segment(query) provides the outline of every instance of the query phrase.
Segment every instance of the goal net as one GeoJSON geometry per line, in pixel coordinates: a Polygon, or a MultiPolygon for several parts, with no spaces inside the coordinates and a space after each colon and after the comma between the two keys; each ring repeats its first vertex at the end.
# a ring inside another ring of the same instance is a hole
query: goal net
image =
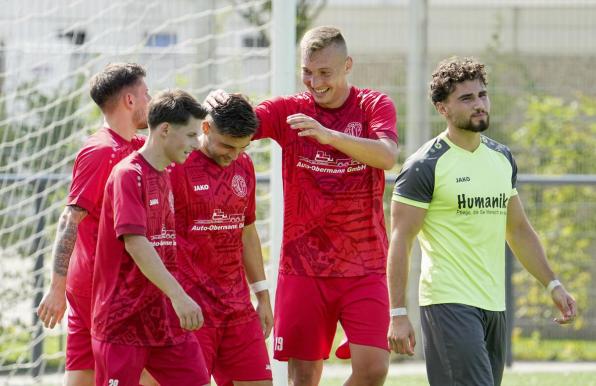
{"type": "MultiPolygon", "coordinates": [[[[217,88],[242,91],[257,102],[270,95],[270,50],[269,45],[270,1],[152,0],[94,1],[90,0],[34,0],[4,2],[0,21],[0,385],[38,384],[42,378],[44,385],[60,384],[64,368],[65,322],[51,330],[43,328],[35,315],[35,310],[47,288],[52,267],[51,249],[58,217],[64,206],[75,155],[84,138],[101,126],[102,116],[88,95],[88,79],[108,63],[130,61],[142,64],[147,70],[147,83],[152,94],[163,88],[182,87],[202,100],[209,90],[217,88]]],[[[269,143],[258,140],[249,147],[258,176],[258,225],[266,257],[269,238],[268,220],[269,184],[269,143]]]]}

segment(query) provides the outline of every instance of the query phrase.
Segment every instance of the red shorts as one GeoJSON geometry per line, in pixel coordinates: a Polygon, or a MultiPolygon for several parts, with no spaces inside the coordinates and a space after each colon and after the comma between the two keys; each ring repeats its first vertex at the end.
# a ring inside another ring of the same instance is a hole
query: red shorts
{"type": "Polygon", "coordinates": [[[68,302],[68,315],[65,368],[67,371],[82,370],[94,370],[94,361],[92,348],[90,331],[91,325],[91,297],[84,297],[73,294],[67,291],[66,295],[68,302]]]}
{"type": "Polygon", "coordinates": [[[232,386],[234,381],[249,381],[272,380],[272,375],[269,358],[261,325],[258,318],[247,323],[226,327],[204,327],[195,332],[202,348],[208,369],[219,386],[232,386]]]}
{"type": "Polygon", "coordinates": [[[149,347],[114,344],[94,339],[92,341],[93,350],[96,362],[95,385],[138,386],[142,371],[145,367],[161,386],[178,386],[182,385],[195,386],[209,385],[210,380],[199,343],[193,335],[189,334],[187,340],[183,343],[175,345],[159,347],[149,347]]]}
{"type": "Polygon", "coordinates": [[[338,322],[340,322],[350,343],[381,348],[389,351],[387,333],[390,319],[388,293],[386,276],[381,274],[353,277],[312,277],[279,274],[274,315],[274,358],[285,362],[290,358],[313,361],[328,358],[338,322]]]}

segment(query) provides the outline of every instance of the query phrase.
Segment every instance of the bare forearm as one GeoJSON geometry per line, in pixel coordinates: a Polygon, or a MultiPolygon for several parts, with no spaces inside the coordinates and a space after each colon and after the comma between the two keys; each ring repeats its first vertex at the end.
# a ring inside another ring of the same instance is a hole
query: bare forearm
{"type": "Polygon", "coordinates": [[[529,273],[531,274],[545,286],[555,277],[547,261],[545,252],[535,231],[531,225],[525,213],[519,196],[516,195],[510,198],[508,206],[506,236],[507,241],[511,249],[518,259],[529,273]]]}
{"type": "Polygon", "coordinates": [[[508,234],[507,241],[512,251],[527,271],[545,286],[556,277],[555,276],[548,263],[544,249],[536,233],[532,227],[528,226],[508,234]]]}
{"type": "Polygon", "coordinates": [[[333,131],[332,134],[330,145],[354,159],[369,166],[381,169],[388,170],[394,166],[397,159],[398,151],[396,143],[388,139],[380,140],[363,138],[351,136],[343,133],[333,131]]]}
{"type": "Polygon", "coordinates": [[[245,227],[242,234],[243,250],[243,262],[247,278],[250,283],[261,281],[266,279],[261,248],[260,240],[254,223],[245,227]]]}
{"type": "Polygon", "coordinates": [[[52,283],[59,283],[61,279],[66,277],[68,270],[70,259],[76,243],[77,235],[78,225],[88,213],[83,209],[75,206],[69,206],[64,209],[59,219],[57,231],[52,251],[53,259],[53,268],[52,283]]]}
{"type": "Polygon", "coordinates": [[[392,308],[401,307],[405,307],[406,303],[406,297],[409,272],[409,257],[411,250],[413,240],[399,240],[399,235],[395,235],[395,237],[392,237],[392,242],[389,250],[388,271],[390,302],[392,308]]]}
{"type": "MultiPolygon", "coordinates": [[[[549,265],[543,248],[536,233],[527,220],[524,214],[523,216],[512,216],[512,218],[520,219],[522,221],[517,221],[512,220],[508,222],[507,235],[507,241],[513,252],[528,272],[534,276],[543,286],[547,286],[551,281],[555,279],[555,276],[549,265]]],[[[577,314],[577,306],[574,298],[566,290],[563,286],[559,285],[549,291],[553,302],[560,311],[562,316],[554,319],[554,321],[560,324],[565,324],[573,322],[577,314]]],[[[511,206],[519,213],[519,202],[511,206]]]]}
{"type": "Polygon", "coordinates": [[[150,281],[170,298],[181,296],[184,292],[181,286],[171,273],[167,269],[151,243],[144,236],[125,236],[125,244],[127,252],[129,253],[141,271],[147,278],[150,281]]]}
{"type": "Polygon", "coordinates": [[[391,207],[391,240],[389,249],[388,272],[388,284],[390,292],[390,301],[392,309],[393,308],[406,306],[407,286],[409,271],[409,261],[410,255],[415,239],[422,227],[426,213],[425,209],[420,208],[393,201],[391,207]]]}
{"type": "MultiPolygon", "coordinates": [[[[249,283],[255,283],[261,281],[266,280],[260,242],[255,224],[254,223],[245,227],[242,234],[243,248],[243,261],[247,278],[249,283]]],[[[270,296],[268,290],[262,290],[255,293],[259,305],[265,306],[270,310],[270,296]]]]}

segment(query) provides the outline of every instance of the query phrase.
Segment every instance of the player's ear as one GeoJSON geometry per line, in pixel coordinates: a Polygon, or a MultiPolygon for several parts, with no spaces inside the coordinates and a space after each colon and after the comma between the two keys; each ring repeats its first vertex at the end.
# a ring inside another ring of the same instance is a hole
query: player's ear
{"type": "Polygon", "coordinates": [[[445,106],[442,102],[437,102],[436,104],[435,102],[435,107],[438,113],[444,116],[446,116],[447,112],[447,110],[445,106]]]}
{"type": "Polygon", "coordinates": [[[170,124],[167,122],[163,122],[158,126],[159,134],[165,137],[165,135],[166,137],[171,129],[171,128],[170,124]]]}
{"type": "Polygon", "coordinates": [[[133,101],[134,96],[131,93],[127,92],[123,92],[121,95],[122,102],[127,109],[132,109],[134,105],[134,99],[133,101]]]}
{"type": "Polygon", "coordinates": [[[351,71],[353,63],[351,56],[349,56],[346,58],[345,67],[346,74],[349,74],[351,71]]]}
{"type": "Polygon", "coordinates": [[[202,130],[203,134],[207,135],[208,134],[210,129],[210,125],[208,121],[209,120],[203,120],[201,124],[202,128],[202,130]]]}

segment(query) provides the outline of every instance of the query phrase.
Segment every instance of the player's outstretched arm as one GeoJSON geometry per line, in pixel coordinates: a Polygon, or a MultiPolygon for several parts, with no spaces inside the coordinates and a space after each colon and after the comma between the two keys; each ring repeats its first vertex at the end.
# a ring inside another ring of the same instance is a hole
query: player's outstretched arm
{"type": "Polygon", "coordinates": [[[199,305],[189,296],[185,292],[182,287],[170,272],[166,268],[153,246],[145,236],[137,235],[124,235],[124,241],[126,250],[131,256],[142,272],[148,279],[169,297],[176,313],[180,320],[180,326],[185,329],[190,330],[195,330],[200,328],[204,322],[202,312],[199,305]]]}
{"type": "MultiPolygon", "coordinates": [[[[507,219],[506,239],[511,249],[526,270],[538,280],[546,287],[555,279],[555,275],[552,270],[547,260],[545,252],[535,231],[527,218],[520,199],[518,195],[510,198],[508,206],[507,219]]],[[[563,324],[572,322],[576,316],[577,310],[575,299],[567,292],[563,285],[557,285],[551,289],[551,296],[554,303],[561,313],[561,317],[554,320],[558,323],[563,324]]]]}
{"type": "Polygon", "coordinates": [[[271,303],[265,275],[260,240],[254,223],[243,228],[242,236],[243,248],[243,261],[246,274],[248,280],[258,301],[257,310],[263,330],[266,339],[269,335],[273,326],[273,319],[271,303]]]}
{"type": "Polygon", "coordinates": [[[61,215],[58,222],[57,231],[52,250],[53,262],[53,271],[49,290],[44,296],[37,310],[38,315],[45,327],[54,328],[56,324],[62,320],[66,307],[66,300],[65,291],[67,274],[70,260],[76,242],[78,225],[87,216],[87,211],[77,206],[66,206],[61,215]]]}
{"type": "Polygon", "coordinates": [[[391,308],[395,314],[391,316],[391,321],[388,334],[388,340],[391,350],[400,354],[414,355],[414,348],[416,344],[415,333],[407,314],[402,315],[406,305],[407,286],[409,271],[409,258],[414,241],[422,226],[427,210],[398,202],[392,200],[391,209],[391,229],[388,262],[388,283],[391,308]]]}
{"type": "Polygon", "coordinates": [[[300,131],[297,135],[305,137],[310,137],[322,144],[332,146],[343,153],[360,162],[376,168],[387,170],[391,169],[395,164],[398,154],[398,149],[397,145],[393,140],[384,138],[378,139],[361,138],[329,129],[320,124],[317,120],[307,115],[299,113],[288,116],[287,121],[291,128],[300,131]]]}

